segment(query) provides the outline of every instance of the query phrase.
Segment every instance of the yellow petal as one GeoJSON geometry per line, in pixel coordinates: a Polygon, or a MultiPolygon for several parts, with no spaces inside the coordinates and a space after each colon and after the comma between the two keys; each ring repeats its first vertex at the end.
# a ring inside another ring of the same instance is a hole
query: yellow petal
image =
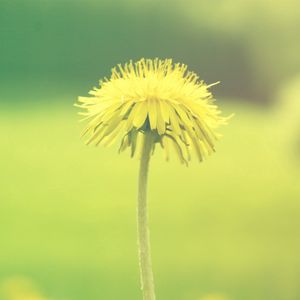
{"type": "Polygon", "coordinates": [[[173,107],[171,106],[167,107],[169,108],[170,122],[171,125],[173,130],[176,135],[180,135],[181,134],[181,130],[179,124],[178,116],[177,116],[175,111],[173,107]]]}
{"type": "Polygon", "coordinates": [[[163,118],[159,103],[157,101],[156,105],[157,117],[157,130],[159,135],[161,135],[165,133],[165,122],[163,118]]]}
{"type": "Polygon", "coordinates": [[[150,128],[153,130],[156,129],[157,125],[157,116],[156,105],[154,100],[149,100],[147,101],[148,107],[148,112],[150,124],[150,128]]]}
{"type": "Polygon", "coordinates": [[[161,113],[165,123],[169,123],[169,120],[170,118],[168,106],[170,104],[168,104],[164,101],[159,101],[161,113]]]}
{"type": "Polygon", "coordinates": [[[144,123],[146,119],[147,115],[147,103],[144,101],[136,104],[137,108],[135,111],[135,115],[133,117],[133,125],[137,128],[141,128],[144,123]]]}

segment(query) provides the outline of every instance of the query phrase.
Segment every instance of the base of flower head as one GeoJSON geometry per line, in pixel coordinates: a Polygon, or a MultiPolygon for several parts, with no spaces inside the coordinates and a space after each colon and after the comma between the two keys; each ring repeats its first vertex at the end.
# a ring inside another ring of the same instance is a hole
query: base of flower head
{"type": "Polygon", "coordinates": [[[159,145],[164,150],[165,158],[168,162],[173,153],[177,157],[181,163],[188,165],[191,160],[193,151],[197,156],[199,161],[201,162],[211,154],[215,152],[214,141],[217,140],[220,135],[216,135],[215,133],[207,131],[206,127],[202,128],[198,124],[198,129],[193,128],[193,132],[189,132],[184,128],[181,129],[181,134],[175,135],[172,130],[167,129],[165,133],[161,135],[155,130],[150,129],[149,125],[145,125],[143,129],[132,129],[123,136],[119,150],[119,152],[122,152],[129,148],[131,152],[131,157],[135,157],[136,153],[141,153],[141,149],[144,141],[145,135],[150,134],[153,136],[153,147],[152,154],[155,150],[155,147],[159,145]],[[199,134],[199,136],[196,134],[197,130],[199,134]]]}

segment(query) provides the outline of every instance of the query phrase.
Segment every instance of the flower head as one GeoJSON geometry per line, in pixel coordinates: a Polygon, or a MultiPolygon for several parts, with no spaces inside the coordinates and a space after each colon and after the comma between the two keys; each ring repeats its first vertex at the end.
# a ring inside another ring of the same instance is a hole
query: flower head
{"type": "Polygon", "coordinates": [[[135,63],[131,61],[123,66],[119,64],[117,68],[113,68],[110,78],[100,82],[100,87],[89,91],[90,97],[79,97],[77,105],[86,111],[80,113],[90,120],[82,135],[88,136],[86,143],[109,145],[121,136],[120,152],[131,147],[131,155],[134,156],[145,135],[150,133],[153,137],[153,151],[156,144],[160,144],[165,151],[167,160],[169,156],[169,149],[173,147],[181,162],[186,163],[191,159],[190,153],[193,149],[200,161],[209,154],[215,151],[214,145],[218,135],[214,132],[218,126],[225,123],[226,118],[220,116],[220,112],[214,102],[213,96],[209,90],[210,85],[205,84],[195,73],[187,71],[187,66],[183,64],[173,64],[171,59],[161,60],[157,59],[141,59],[135,63]]]}

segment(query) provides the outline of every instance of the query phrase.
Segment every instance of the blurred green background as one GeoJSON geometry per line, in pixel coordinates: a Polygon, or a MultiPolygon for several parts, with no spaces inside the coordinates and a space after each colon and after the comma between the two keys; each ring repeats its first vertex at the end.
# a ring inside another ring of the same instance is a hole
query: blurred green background
{"type": "Polygon", "coordinates": [[[235,112],[236,116],[222,132],[225,137],[217,144],[217,153],[202,164],[194,163],[187,169],[175,161],[165,163],[159,150],[155,156],[151,168],[149,192],[153,261],[158,299],[173,300],[300,300],[300,294],[300,89],[300,6],[298,1],[242,0],[217,1],[183,0],[148,1],[54,0],[0,0],[0,156],[0,300],[38,300],[141,299],[136,244],[135,204],[138,161],[116,151],[117,146],[108,149],[86,147],[78,136],[83,125],[78,122],[77,110],[72,106],[78,95],[84,96],[116,64],[143,57],[171,58],[187,64],[207,82],[222,81],[213,90],[224,113],[235,112]]]}

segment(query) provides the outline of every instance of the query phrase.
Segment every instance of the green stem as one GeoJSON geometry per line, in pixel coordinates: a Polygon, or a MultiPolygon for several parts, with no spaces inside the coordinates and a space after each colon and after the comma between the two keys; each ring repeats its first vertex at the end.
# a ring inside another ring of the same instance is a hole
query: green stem
{"type": "Polygon", "coordinates": [[[137,210],[138,236],[139,259],[140,265],[141,287],[143,294],[143,300],[155,300],[155,296],[153,276],[151,259],[150,246],[150,242],[148,224],[147,201],[147,183],[149,164],[153,143],[153,138],[151,133],[146,133],[141,157],[139,175],[138,197],[137,210]]]}

